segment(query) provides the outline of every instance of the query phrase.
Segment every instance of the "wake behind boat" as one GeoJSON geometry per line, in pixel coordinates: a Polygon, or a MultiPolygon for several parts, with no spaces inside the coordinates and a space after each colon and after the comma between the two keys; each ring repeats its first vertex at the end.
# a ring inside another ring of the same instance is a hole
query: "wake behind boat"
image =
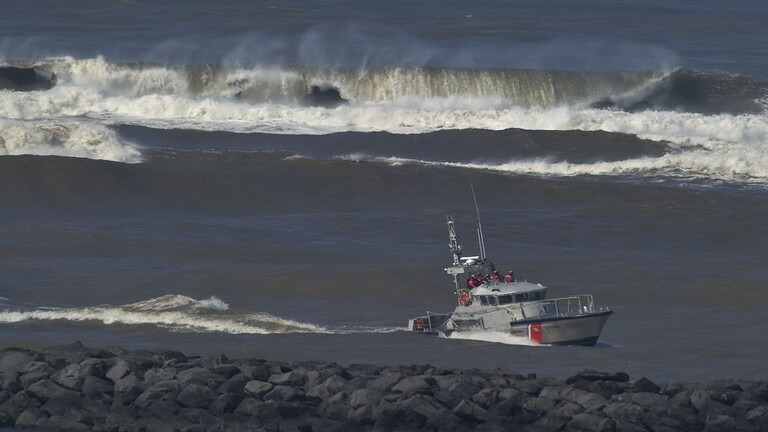
{"type": "Polygon", "coordinates": [[[608,308],[596,308],[592,295],[586,294],[550,299],[545,299],[547,288],[542,284],[516,281],[511,272],[502,278],[493,263],[487,260],[478,213],[478,236],[480,251],[478,256],[462,257],[462,248],[459,244],[452,216],[447,217],[451,251],[453,255],[453,264],[444,270],[453,277],[459,305],[452,313],[440,314],[428,312],[424,315],[409,320],[408,329],[416,333],[449,335],[456,332],[496,331],[526,338],[535,343],[557,345],[576,345],[595,346],[605,323],[613,311],[608,308]]]}

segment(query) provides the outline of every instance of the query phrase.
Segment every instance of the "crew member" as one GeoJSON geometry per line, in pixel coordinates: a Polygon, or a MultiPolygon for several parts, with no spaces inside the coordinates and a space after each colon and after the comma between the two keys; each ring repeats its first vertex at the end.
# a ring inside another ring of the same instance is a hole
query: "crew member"
{"type": "Polygon", "coordinates": [[[513,271],[509,271],[504,277],[504,281],[508,283],[513,282],[515,282],[515,277],[514,279],[513,271]]]}

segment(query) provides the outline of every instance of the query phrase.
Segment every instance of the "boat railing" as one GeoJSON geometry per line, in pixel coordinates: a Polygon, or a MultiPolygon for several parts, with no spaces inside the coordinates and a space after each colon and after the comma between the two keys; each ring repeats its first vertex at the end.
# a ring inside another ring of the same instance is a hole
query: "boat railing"
{"type": "Polygon", "coordinates": [[[520,319],[554,318],[559,317],[574,316],[592,313],[599,312],[595,307],[593,295],[580,295],[527,302],[507,306],[508,309],[518,309],[520,319]]]}

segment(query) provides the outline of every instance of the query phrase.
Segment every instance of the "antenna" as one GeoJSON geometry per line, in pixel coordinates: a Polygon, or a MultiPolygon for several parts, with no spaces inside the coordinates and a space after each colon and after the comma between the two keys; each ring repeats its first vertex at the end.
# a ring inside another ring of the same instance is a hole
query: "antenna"
{"type": "Polygon", "coordinates": [[[480,257],[484,262],[486,258],[486,254],[481,222],[478,203],[476,197],[475,191],[472,183],[470,183],[474,202],[476,209],[477,218],[478,222],[478,239],[480,251],[480,257]]]}

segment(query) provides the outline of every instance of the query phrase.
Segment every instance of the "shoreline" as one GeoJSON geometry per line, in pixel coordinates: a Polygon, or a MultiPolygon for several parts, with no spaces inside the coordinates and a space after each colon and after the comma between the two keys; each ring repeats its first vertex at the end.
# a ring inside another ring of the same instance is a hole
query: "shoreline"
{"type": "Polygon", "coordinates": [[[267,359],[188,356],[176,351],[135,350],[94,348],[77,343],[41,349],[0,348],[0,427],[33,428],[37,430],[160,431],[387,431],[391,430],[478,431],[512,430],[667,431],[768,431],[768,380],[719,380],[702,383],[655,383],[644,377],[633,379],[624,372],[581,371],[566,379],[522,375],[509,370],[447,369],[426,365],[388,366],[311,361],[272,361],[267,359]]]}

